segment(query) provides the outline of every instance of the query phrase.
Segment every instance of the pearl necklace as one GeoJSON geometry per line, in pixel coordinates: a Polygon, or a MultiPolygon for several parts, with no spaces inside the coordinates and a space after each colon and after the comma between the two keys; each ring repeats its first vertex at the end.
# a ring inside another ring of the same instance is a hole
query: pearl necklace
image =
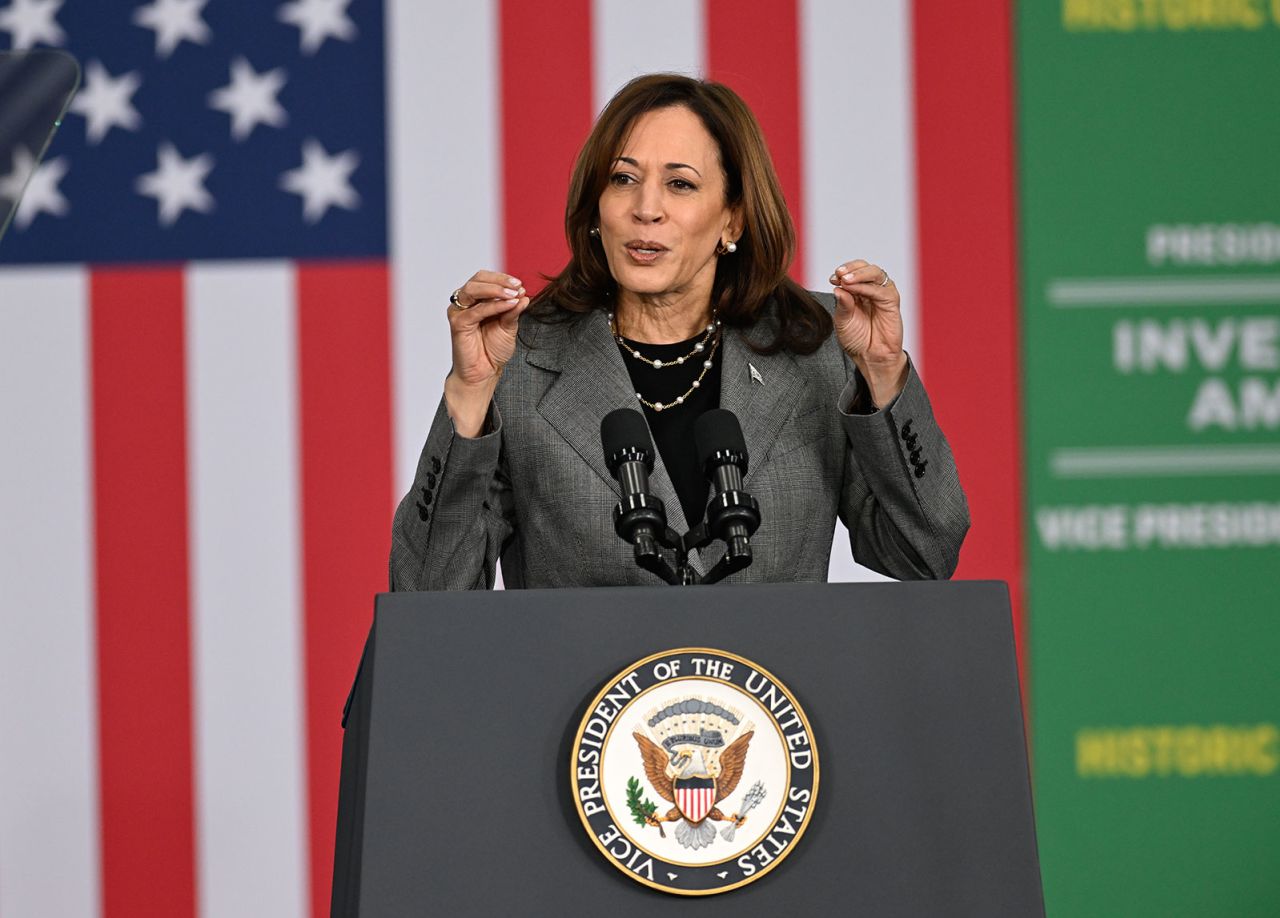
{"type": "Polygon", "coordinates": [[[712,321],[706,328],[701,339],[694,344],[690,352],[673,360],[651,359],[629,344],[619,333],[616,324],[614,314],[610,311],[608,318],[611,332],[619,345],[625,349],[634,357],[656,369],[661,369],[684,364],[688,360],[694,358],[705,351],[707,344],[720,324],[713,311],[712,321]]]}
{"type": "Polygon", "coordinates": [[[706,341],[710,340],[710,351],[703,361],[701,372],[684,393],[669,403],[656,402],[645,399],[639,391],[634,394],[640,403],[656,412],[682,405],[693,392],[700,387],[702,380],[713,366],[713,359],[720,342],[721,336],[718,332],[720,325],[719,320],[714,319],[707,327],[704,335],[689,354],[668,362],[648,358],[632,347],[618,334],[612,313],[608,313],[610,329],[619,344],[634,356],[657,369],[684,363],[688,359],[706,351],[706,341]]]}

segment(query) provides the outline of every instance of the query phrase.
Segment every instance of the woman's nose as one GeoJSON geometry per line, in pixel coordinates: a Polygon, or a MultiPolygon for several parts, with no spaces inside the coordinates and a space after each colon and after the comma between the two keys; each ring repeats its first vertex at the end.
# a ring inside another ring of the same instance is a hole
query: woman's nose
{"type": "Polygon", "coordinates": [[[661,188],[645,184],[640,189],[635,201],[633,216],[639,223],[653,223],[660,222],[664,215],[661,200],[661,188]]]}

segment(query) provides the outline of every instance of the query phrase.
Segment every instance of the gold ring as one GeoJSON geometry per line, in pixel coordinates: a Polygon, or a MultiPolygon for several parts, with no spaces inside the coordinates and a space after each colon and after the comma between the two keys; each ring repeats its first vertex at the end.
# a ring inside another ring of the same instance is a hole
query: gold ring
{"type": "Polygon", "coordinates": [[[882,274],[885,276],[882,282],[878,285],[883,287],[888,285],[891,281],[889,275],[882,268],[882,274]]]}
{"type": "Polygon", "coordinates": [[[450,306],[463,310],[470,308],[469,306],[465,306],[459,302],[459,298],[460,288],[454,291],[450,294],[449,299],[450,306]]]}

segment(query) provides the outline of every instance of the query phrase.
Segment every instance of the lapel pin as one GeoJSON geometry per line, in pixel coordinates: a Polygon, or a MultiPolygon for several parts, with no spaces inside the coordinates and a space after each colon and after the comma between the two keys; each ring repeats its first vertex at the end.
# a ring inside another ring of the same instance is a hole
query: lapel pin
{"type": "Polygon", "coordinates": [[[753,364],[748,364],[752,380],[762,385],[764,385],[763,377],[753,364]]]}

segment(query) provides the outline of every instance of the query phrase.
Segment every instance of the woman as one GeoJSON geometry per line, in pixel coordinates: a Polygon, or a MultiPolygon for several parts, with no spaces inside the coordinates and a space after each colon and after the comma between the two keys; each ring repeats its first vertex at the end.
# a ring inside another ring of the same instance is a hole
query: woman
{"type": "MultiPolygon", "coordinates": [[[[794,230],[757,123],[743,101],[726,86],[665,73],[639,77],[621,89],[601,114],[574,166],[566,217],[571,263],[531,301],[518,277],[480,270],[449,298],[453,364],[410,491],[395,515],[391,564],[392,590],[490,588],[499,556],[507,587],[658,583],[633,563],[631,548],[614,534],[611,511],[619,496],[598,439],[600,418],[616,407],[643,407],[659,450],[650,488],[666,505],[671,526],[699,521],[709,495],[689,437],[693,420],[707,408],[727,407],[741,419],[751,462],[744,486],[759,502],[763,521],[752,541],[755,561],[733,581],[825,580],[837,514],[849,528],[856,561],[901,579],[951,576],[969,517],[951,454],[903,348],[898,290],[885,270],[859,259],[835,269],[832,294],[811,294],[786,277],[794,249],[794,230]]],[[[692,563],[701,573],[724,549],[714,545],[692,563]]]]}

